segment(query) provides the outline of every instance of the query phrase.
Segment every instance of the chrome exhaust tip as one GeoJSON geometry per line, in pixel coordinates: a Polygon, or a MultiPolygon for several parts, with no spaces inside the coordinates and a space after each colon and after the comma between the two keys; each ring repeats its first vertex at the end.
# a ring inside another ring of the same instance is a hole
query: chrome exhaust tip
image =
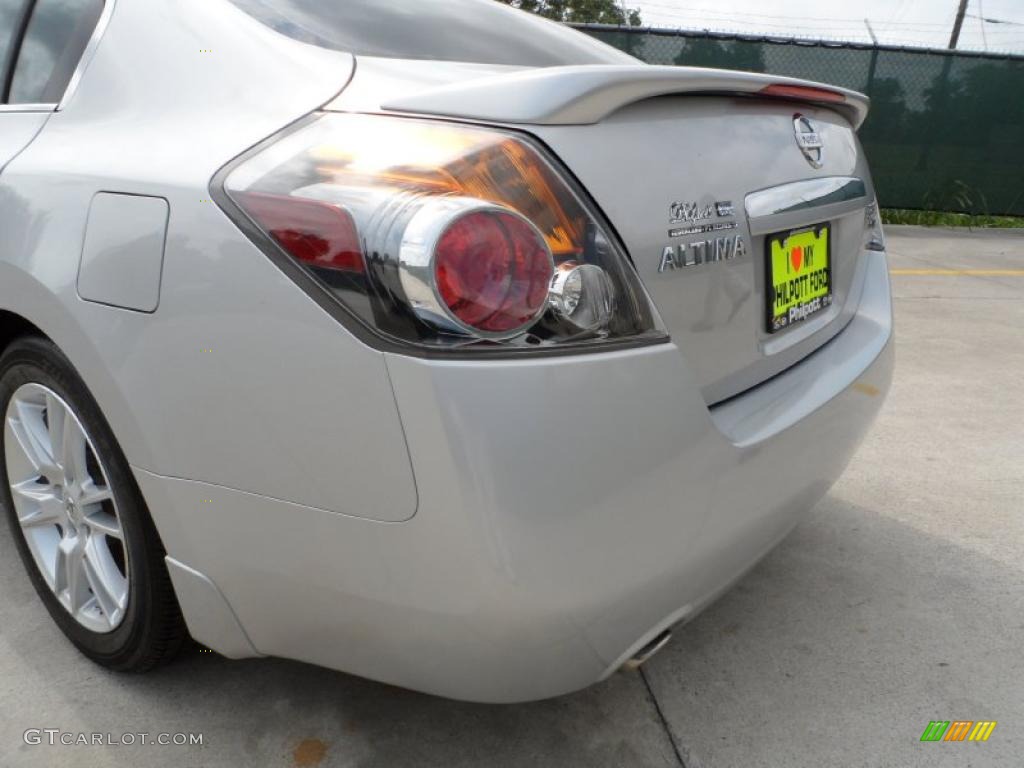
{"type": "Polygon", "coordinates": [[[666,629],[639,650],[623,664],[622,669],[627,670],[635,670],[639,668],[668,644],[672,636],[671,630],[666,629]]]}

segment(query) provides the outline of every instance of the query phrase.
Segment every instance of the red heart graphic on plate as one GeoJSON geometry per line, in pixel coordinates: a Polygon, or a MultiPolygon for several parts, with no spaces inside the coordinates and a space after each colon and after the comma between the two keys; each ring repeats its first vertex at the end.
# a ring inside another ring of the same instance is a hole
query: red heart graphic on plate
{"type": "Polygon", "coordinates": [[[792,249],[791,254],[791,260],[794,270],[798,272],[801,268],[802,262],[803,251],[802,247],[798,246],[792,249]]]}

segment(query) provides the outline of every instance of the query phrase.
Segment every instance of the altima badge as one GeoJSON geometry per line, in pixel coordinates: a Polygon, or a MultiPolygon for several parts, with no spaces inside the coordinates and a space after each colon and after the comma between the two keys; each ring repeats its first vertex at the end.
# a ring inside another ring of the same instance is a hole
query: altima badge
{"type": "Polygon", "coordinates": [[[749,251],[742,235],[736,235],[699,241],[692,243],[675,246],[665,246],[662,253],[658,269],[659,273],[680,268],[731,260],[742,257],[749,251]]]}
{"type": "Polygon", "coordinates": [[[813,168],[821,168],[823,164],[823,140],[813,123],[803,115],[797,114],[794,118],[794,128],[797,145],[813,168]]]}

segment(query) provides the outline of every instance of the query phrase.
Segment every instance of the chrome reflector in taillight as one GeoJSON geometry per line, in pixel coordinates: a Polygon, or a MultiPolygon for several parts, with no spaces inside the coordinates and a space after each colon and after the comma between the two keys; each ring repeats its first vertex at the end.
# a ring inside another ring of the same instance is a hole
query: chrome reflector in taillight
{"type": "Polygon", "coordinates": [[[224,170],[222,204],[229,213],[241,213],[282,253],[331,295],[345,313],[387,340],[435,350],[495,349],[527,350],[663,340],[650,304],[631,265],[589,204],[539,146],[526,136],[474,126],[380,115],[323,114],[224,170]]]}
{"type": "Polygon", "coordinates": [[[556,318],[568,324],[577,331],[596,331],[609,325],[615,310],[614,287],[606,272],[598,266],[567,261],[560,264],[550,286],[549,301],[556,318]]]}
{"type": "Polygon", "coordinates": [[[509,208],[463,197],[437,197],[424,204],[406,226],[398,255],[400,280],[407,302],[420,319],[438,328],[494,339],[515,336],[535,323],[546,306],[547,295],[553,272],[553,256],[543,236],[532,223],[509,208]]]}

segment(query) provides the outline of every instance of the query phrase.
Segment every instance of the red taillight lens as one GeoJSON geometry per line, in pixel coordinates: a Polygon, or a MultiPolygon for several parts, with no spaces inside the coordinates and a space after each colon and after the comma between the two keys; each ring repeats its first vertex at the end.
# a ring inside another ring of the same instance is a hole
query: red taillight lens
{"type": "Polygon", "coordinates": [[[760,91],[761,95],[805,101],[833,103],[846,103],[846,98],[842,93],[818,87],[784,84],[777,83],[767,86],[760,91]]]}
{"type": "Polygon", "coordinates": [[[222,172],[225,209],[251,233],[253,223],[266,237],[253,236],[291,277],[319,300],[325,289],[343,310],[335,315],[360,333],[368,329],[392,342],[450,351],[501,346],[536,351],[558,344],[582,345],[612,340],[663,341],[636,273],[586,200],[539,145],[524,135],[476,126],[389,116],[330,113],[317,115],[305,125],[267,144],[222,172]],[[581,306],[600,306],[587,322],[568,321],[565,301],[554,301],[549,294],[556,265],[570,262],[606,276],[579,284],[581,306]]]}
{"type": "Polygon", "coordinates": [[[465,325],[491,333],[503,333],[519,329],[533,322],[544,308],[553,271],[552,256],[539,233],[526,221],[511,214],[498,211],[477,211],[465,215],[455,221],[439,239],[435,248],[434,266],[438,291],[442,300],[454,316],[465,325]]]}
{"type": "Polygon", "coordinates": [[[279,243],[294,258],[312,267],[359,273],[363,273],[365,268],[357,231],[351,215],[345,210],[329,203],[281,195],[248,192],[240,195],[243,206],[262,228],[279,243]]]}

